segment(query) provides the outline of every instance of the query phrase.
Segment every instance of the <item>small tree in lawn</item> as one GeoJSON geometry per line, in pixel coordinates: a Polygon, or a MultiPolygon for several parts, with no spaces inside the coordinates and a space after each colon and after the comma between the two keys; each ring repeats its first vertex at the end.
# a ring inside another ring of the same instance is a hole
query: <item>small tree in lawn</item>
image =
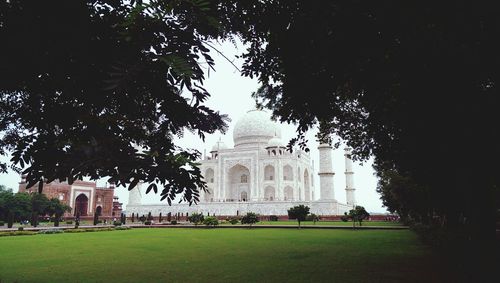
{"type": "Polygon", "coordinates": [[[93,226],[94,224],[94,226],[98,224],[98,213],[96,213],[98,212],[94,213],[93,226]]]}
{"type": "Polygon", "coordinates": [[[126,215],[123,213],[121,213],[121,224],[124,225],[126,224],[126,215]]]}
{"type": "Polygon", "coordinates": [[[159,218],[158,222],[159,221],[160,224],[162,221],[162,214],[160,211],[159,218]]]}
{"type": "Polygon", "coordinates": [[[78,228],[80,223],[80,213],[78,210],[75,217],[75,228],[78,228]]]}
{"type": "Polygon", "coordinates": [[[196,226],[204,221],[204,217],[203,214],[199,213],[193,213],[188,217],[188,221],[195,224],[195,226],[196,226]]]}
{"type": "Polygon", "coordinates": [[[206,217],[203,221],[204,224],[209,227],[214,227],[218,225],[219,224],[218,219],[214,216],[210,216],[206,217]]]}
{"type": "Polygon", "coordinates": [[[361,224],[363,220],[368,218],[370,215],[365,209],[363,206],[356,206],[355,208],[349,211],[349,218],[351,218],[353,222],[353,228],[355,228],[355,223],[358,222],[359,222],[359,226],[363,225],[361,224]]]}
{"type": "Polygon", "coordinates": [[[153,213],[149,212],[147,218],[147,220],[151,222],[153,219],[152,214],[153,213]]]}
{"type": "Polygon", "coordinates": [[[299,206],[295,206],[289,209],[288,212],[289,219],[297,219],[298,223],[298,227],[300,228],[300,225],[301,221],[305,221],[310,209],[308,206],[300,205],[299,206]]]}
{"type": "Polygon", "coordinates": [[[252,212],[248,212],[245,216],[242,217],[241,222],[243,224],[249,224],[250,226],[250,227],[254,224],[260,221],[258,215],[252,212]]]}
{"type": "Polygon", "coordinates": [[[167,215],[167,221],[170,222],[171,222],[172,218],[171,220],[171,212],[168,212],[167,215]]]}
{"type": "Polygon", "coordinates": [[[46,213],[51,217],[54,217],[54,227],[58,227],[61,217],[65,214],[63,213],[67,212],[71,211],[71,208],[65,204],[60,201],[60,200],[56,198],[52,198],[51,200],[50,198],[48,205],[46,209],[46,213]]]}
{"type": "Polygon", "coordinates": [[[131,222],[134,223],[134,213],[132,213],[131,218],[131,222]]]}

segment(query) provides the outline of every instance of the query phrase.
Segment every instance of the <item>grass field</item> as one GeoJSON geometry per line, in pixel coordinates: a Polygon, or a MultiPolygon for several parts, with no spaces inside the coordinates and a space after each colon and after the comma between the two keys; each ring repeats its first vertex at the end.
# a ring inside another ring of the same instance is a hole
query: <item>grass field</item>
{"type": "Polygon", "coordinates": [[[416,282],[421,281],[432,282],[453,281],[441,261],[426,247],[419,243],[415,235],[409,230],[382,231],[259,229],[156,229],[152,228],[123,231],[7,237],[0,238],[0,282],[234,282],[416,282]]]}
{"type": "MultiPolygon", "coordinates": [[[[338,221],[319,221],[315,223],[312,221],[303,221],[300,225],[316,225],[339,226],[347,226],[349,227],[353,225],[352,221],[348,222],[338,221]]],[[[398,222],[378,221],[364,221],[361,226],[402,226],[402,224],[398,222]]],[[[261,221],[255,224],[256,225],[298,225],[297,220],[292,220],[288,221],[261,221]]],[[[358,223],[356,223],[356,227],[358,227],[358,223]]]]}

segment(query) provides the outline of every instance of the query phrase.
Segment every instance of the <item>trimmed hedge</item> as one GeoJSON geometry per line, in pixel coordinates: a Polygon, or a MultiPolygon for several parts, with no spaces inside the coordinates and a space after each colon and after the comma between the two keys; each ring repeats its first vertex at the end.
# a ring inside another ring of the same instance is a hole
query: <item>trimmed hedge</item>
{"type": "Polygon", "coordinates": [[[9,236],[18,236],[31,235],[35,235],[38,233],[34,231],[10,231],[8,232],[0,232],[0,237],[9,236]]]}
{"type": "Polygon", "coordinates": [[[45,230],[42,230],[38,231],[38,234],[54,234],[63,233],[65,232],[61,229],[49,229],[45,230]]]}

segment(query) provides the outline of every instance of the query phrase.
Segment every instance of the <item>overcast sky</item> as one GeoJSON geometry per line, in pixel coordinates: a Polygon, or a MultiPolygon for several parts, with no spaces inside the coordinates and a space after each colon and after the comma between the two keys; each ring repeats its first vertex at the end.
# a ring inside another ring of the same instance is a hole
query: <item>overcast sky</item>
{"type": "MultiPolygon", "coordinates": [[[[205,87],[212,96],[205,105],[224,114],[228,114],[231,120],[228,131],[225,135],[218,133],[207,136],[204,144],[196,135],[186,132],[183,138],[179,139],[177,144],[184,147],[197,149],[203,153],[205,149],[207,153],[220,137],[229,147],[233,146],[232,132],[236,121],[244,115],[247,111],[255,108],[255,102],[251,97],[251,93],[257,89],[258,83],[256,79],[242,77],[233,65],[216,52],[211,52],[216,64],[216,72],[211,71],[205,82],[205,87]]],[[[358,204],[363,206],[370,212],[386,212],[375,190],[377,181],[372,168],[372,161],[370,160],[364,164],[354,163],[353,168],[356,199],[358,204]]],[[[345,184],[345,171],[343,146],[338,149],[334,150],[333,159],[335,176],[334,181],[335,198],[342,203],[346,203],[345,184]]],[[[315,196],[319,196],[319,177],[317,173],[319,166],[319,154],[317,149],[318,145],[314,138],[316,128],[307,133],[311,157],[315,165],[315,196]]],[[[0,183],[17,191],[20,176],[11,171],[9,174],[0,174],[0,183]]],[[[237,48],[230,43],[225,43],[221,45],[216,45],[217,49],[224,53],[227,57],[233,59],[236,54],[240,54],[243,50],[241,46],[237,48]]],[[[285,143],[296,135],[294,125],[282,124],[282,138],[285,143]]],[[[115,195],[119,196],[120,201],[126,205],[128,198],[128,191],[121,187],[115,191],[115,195]]],[[[143,196],[143,203],[159,203],[159,195],[149,194],[143,196]]],[[[234,59],[233,64],[240,66],[242,61],[234,59]]],[[[97,185],[104,185],[106,181],[99,181],[97,185]]],[[[0,159],[4,161],[9,159],[3,156],[0,159]]],[[[306,93],[303,95],[315,95],[306,93]]]]}

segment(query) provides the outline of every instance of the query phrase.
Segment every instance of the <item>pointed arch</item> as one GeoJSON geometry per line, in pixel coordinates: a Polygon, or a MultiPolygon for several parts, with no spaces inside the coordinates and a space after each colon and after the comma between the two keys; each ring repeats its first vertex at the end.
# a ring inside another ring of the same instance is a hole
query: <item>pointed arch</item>
{"type": "Polygon", "coordinates": [[[291,166],[287,164],[283,168],[283,180],[288,181],[293,181],[293,170],[291,166]]]}
{"type": "Polygon", "coordinates": [[[270,165],[266,165],[264,168],[264,180],[274,180],[275,178],[275,170],[274,166],[270,165]]]}
{"type": "Polygon", "coordinates": [[[274,201],[275,199],[275,188],[271,186],[266,186],[264,192],[264,199],[267,201],[274,201]]]}

